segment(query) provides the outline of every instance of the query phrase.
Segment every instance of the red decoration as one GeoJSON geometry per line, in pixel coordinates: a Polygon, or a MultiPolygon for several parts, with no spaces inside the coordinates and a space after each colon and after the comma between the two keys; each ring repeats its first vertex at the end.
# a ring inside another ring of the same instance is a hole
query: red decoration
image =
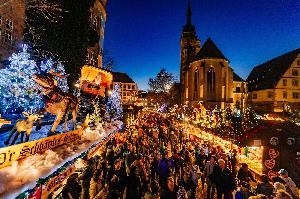
{"type": "Polygon", "coordinates": [[[277,162],[273,159],[269,159],[271,160],[265,160],[265,166],[269,169],[273,169],[276,163],[277,162]]]}
{"type": "Polygon", "coordinates": [[[269,153],[270,158],[275,159],[279,156],[279,151],[276,151],[275,149],[271,149],[270,148],[269,153]]]}

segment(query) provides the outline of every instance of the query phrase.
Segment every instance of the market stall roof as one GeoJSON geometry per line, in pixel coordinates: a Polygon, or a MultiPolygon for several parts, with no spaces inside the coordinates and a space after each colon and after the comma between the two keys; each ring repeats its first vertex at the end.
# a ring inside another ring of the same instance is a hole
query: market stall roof
{"type": "MultiPolygon", "coordinates": [[[[270,138],[274,137],[278,137],[280,139],[295,138],[295,142],[300,142],[300,127],[293,123],[284,121],[263,121],[262,125],[246,134],[244,137],[244,144],[249,146],[253,145],[253,141],[256,140],[260,140],[262,141],[261,145],[266,145],[270,138]]],[[[300,145],[300,143],[294,143],[299,145],[300,145]]]]}

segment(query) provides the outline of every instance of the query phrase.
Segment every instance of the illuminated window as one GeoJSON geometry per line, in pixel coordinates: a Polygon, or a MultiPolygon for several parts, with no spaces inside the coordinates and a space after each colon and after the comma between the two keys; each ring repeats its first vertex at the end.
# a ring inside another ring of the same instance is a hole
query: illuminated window
{"type": "Polygon", "coordinates": [[[298,86],[299,84],[298,80],[294,79],[292,81],[292,85],[294,86],[298,86]]]}
{"type": "Polygon", "coordinates": [[[298,76],[298,70],[297,69],[293,69],[292,72],[292,76],[298,76]]]}
{"type": "Polygon", "coordinates": [[[198,90],[199,82],[199,73],[197,69],[194,74],[194,100],[197,99],[198,95],[198,92],[199,88],[198,90]]]}
{"type": "Polygon", "coordinates": [[[207,91],[208,99],[213,99],[215,96],[215,88],[216,90],[215,83],[215,72],[213,67],[210,67],[210,68],[207,73],[207,91]]]}
{"type": "Polygon", "coordinates": [[[89,57],[89,64],[93,65],[94,66],[98,65],[97,64],[97,56],[94,52],[90,52],[89,55],[88,59],[89,57]]]}
{"type": "Polygon", "coordinates": [[[283,86],[287,86],[287,80],[285,79],[283,79],[283,86]]]}
{"type": "Polygon", "coordinates": [[[283,91],[283,98],[286,99],[287,97],[287,92],[285,91],[283,91]]]}
{"type": "Polygon", "coordinates": [[[253,99],[257,99],[257,93],[253,93],[253,99]]]}
{"type": "Polygon", "coordinates": [[[13,22],[11,20],[7,19],[6,22],[6,29],[11,30],[13,30],[13,22]]]}
{"type": "Polygon", "coordinates": [[[273,96],[273,92],[272,91],[268,91],[268,98],[272,98],[273,96]]]}
{"type": "Polygon", "coordinates": [[[6,30],[5,33],[5,42],[7,42],[11,43],[12,41],[12,34],[10,30],[6,30]]]}

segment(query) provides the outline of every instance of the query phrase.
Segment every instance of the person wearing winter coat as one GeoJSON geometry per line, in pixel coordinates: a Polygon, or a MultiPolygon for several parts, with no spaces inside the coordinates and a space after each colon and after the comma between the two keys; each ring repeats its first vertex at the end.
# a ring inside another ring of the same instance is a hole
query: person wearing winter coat
{"type": "Polygon", "coordinates": [[[102,188],[102,172],[99,168],[94,174],[94,175],[90,182],[90,199],[92,199],[99,193],[102,188]]]}
{"type": "Polygon", "coordinates": [[[253,176],[246,163],[242,163],[242,165],[239,170],[238,173],[237,177],[240,183],[241,182],[245,182],[249,183],[251,181],[256,182],[256,181],[253,176]]]}
{"type": "Polygon", "coordinates": [[[178,187],[175,185],[174,180],[172,177],[169,177],[167,181],[167,186],[160,191],[160,199],[177,199],[177,197],[178,187]]]}
{"type": "Polygon", "coordinates": [[[223,194],[224,195],[224,199],[231,199],[233,190],[235,190],[235,186],[234,179],[231,172],[227,167],[225,162],[223,159],[219,159],[218,162],[218,166],[214,167],[213,176],[213,181],[215,182],[217,191],[217,197],[218,199],[222,199],[223,194]]]}
{"type": "Polygon", "coordinates": [[[82,189],[80,185],[77,180],[79,174],[75,173],[68,178],[67,182],[62,191],[62,197],[65,199],[79,199],[81,194],[82,189]]]}
{"type": "Polygon", "coordinates": [[[160,186],[164,186],[165,183],[168,178],[171,174],[171,169],[173,169],[175,165],[174,166],[174,161],[172,159],[168,159],[168,154],[165,152],[162,154],[163,156],[159,161],[158,165],[157,170],[159,176],[159,180],[160,186]]]}
{"type": "Polygon", "coordinates": [[[288,176],[288,172],[284,169],[280,169],[280,171],[278,173],[280,174],[280,178],[285,181],[286,191],[291,195],[292,195],[293,198],[298,199],[299,199],[299,196],[298,189],[294,181],[288,176]]]}
{"type": "Polygon", "coordinates": [[[193,183],[195,182],[193,182],[189,173],[184,173],[183,175],[183,179],[179,181],[178,185],[184,188],[187,193],[189,199],[195,199],[196,188],[196,184],[193,183]]]}
{"type": "Polygon", "coordinates": [[[241,182],[240,190],[236,192],[235,197],[235,199],[247,199],[251,196],[253,195],[250,192],[250,186],[247,182],[243,181],[244,182],[241,182]]]}
{"type": "Polygon", "coordinates": [[[86,160],[87,164],[87,165],[81,177],[82,183],[83,193],[83,197],[89,199],[90,197],[90,183],[93,176],[94,168],[94,162],[93,158],[88,160],[86,160]]]}
{"type": "Polygon", "coordinates": [[[214,168],[216,165],[216,158],[215,156],[211,156],[210,161],[206,163],[204,170],[204,175],[206,179],[207,189],[206,194],[207,192],[207,199],[212,199],[214,197],[215,189],[215,184],[213,180],[213,174],[214,168]]]}
{"type": "Polygon", "coordinates": [[[262,175],[261,180],[262,178],[262,182],[257,185],[256,192],[259,194],[263,194],[267,196],[269,198],[271,197],[274,191],[274,187],[269,181],[268,176],[264,175],[262,175]]]}
{"type": "Polygon", "coordinates": [[[159,186],[157,181],[152,181],[149,186],[147,192],[145,194],[143,199],[157,199],[161,198],[159,196],[159,186]]]}
{"type": "Polygon", "coordinates": [[[139,199],[141,197],[140,194],[141,186],[141,182],[140,178],[137,174],[137,168],[134,166],[133,165],[130,169],[130,172],[129,177],[128,175],[125,182],[126,192],[126,198],[131,199],[139,199]]]}

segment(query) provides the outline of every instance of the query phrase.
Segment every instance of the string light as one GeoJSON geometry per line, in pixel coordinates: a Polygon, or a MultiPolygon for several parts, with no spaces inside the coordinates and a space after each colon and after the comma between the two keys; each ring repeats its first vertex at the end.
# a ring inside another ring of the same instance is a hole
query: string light
{"type": "Polygon", "coordinates": [[[117,119],[121,119],[122,117],[123,112],[122,107],[121,98],[119,92],[119,86],[117,85],[115,85],[112,93],[108,100],[106,107],[106,112],[111,115],[115,118],[117,119]]]}
{"type": "MultiPolygon", "coordinates": [[[[38,110],[44,106],[42,98],[39,94],[41,89],[32,78],[33,75],[42,72],[49,72],[50,68],[54,68],[56,72],[60,72],[64,76],[65,72],[63,65],[60,63],[54,67],[54,62],[50,59],[41,63],[40,67],[38,67],[35,61],[31,57],[28,51],[28,45],[22,45],[22,50],[18,53],[13,53],[9,59],[10,63],[8,67],[0,70],[0,90],[1,112],[5,113],[10,112],[15,112],[28,111],[32,112],[38,110]]],[[[58,86],[65,92],[68,92],[67,79],[65,78],[60,78],[56,77],[58,82],[58,86]]]]}

